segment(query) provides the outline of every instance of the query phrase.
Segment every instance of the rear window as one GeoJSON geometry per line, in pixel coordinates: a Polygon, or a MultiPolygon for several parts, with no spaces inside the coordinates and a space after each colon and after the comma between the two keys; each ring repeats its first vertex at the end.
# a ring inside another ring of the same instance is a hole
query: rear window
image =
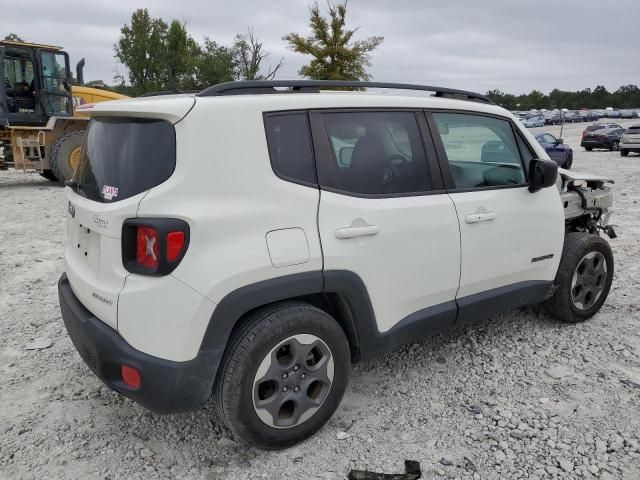
{"type": "Polygon", "coordinates": [[[91,119],[87,132],[79,164],[74,177],[74,191],[92,200],[108,203],[125,199],[150,189],[167,180],[172,174],[175,168],[176,156],[175,130],[172,124],[164,120],[107,117],[91,119]]]}

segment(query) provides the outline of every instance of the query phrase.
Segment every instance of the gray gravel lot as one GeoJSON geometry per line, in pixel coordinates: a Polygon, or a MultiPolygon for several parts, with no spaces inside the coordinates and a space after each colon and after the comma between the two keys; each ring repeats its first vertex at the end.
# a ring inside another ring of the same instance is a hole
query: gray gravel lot
{"type": "MultiPolygon", "coordinates": [[[[640,479],[640,155],[623,158],[616,152],[586,152],[578,146],[584,124],[566,126],[562,137],[575,149],[574,169],[611,176],[616,181],[615,216],[619,238],[611,242],[616,260],[614,283],[609,299],[597,316],[585,324],[563,326],[536,307],[519,309],[401,349],[374,361],[356,365],[351,385],[337,414],[317,436],[294,448],[277,453],[256,450],[235,442],[217,422],[211,405],[190,414],[157,416],[104,387],[83,363],[67,336],[58,309],[56,283],[63,269],[65,201],[63,190],[34,174],[0,171],[0,478],[26,479],[56,478],[116,479],[127,478],[228,479],[263,478],[345,479],[351,468],[400,474],[407,459],[420,461],[424,478],[493,479],[640,479]]],[[[550,127],[546,129],[557,136],[560,127],[550,127]]]]}

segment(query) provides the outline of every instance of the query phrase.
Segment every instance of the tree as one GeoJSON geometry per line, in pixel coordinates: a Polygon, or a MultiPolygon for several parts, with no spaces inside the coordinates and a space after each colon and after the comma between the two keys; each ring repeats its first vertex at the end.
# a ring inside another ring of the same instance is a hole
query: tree
{"type": "Polygon", "coordinates": [[[124,25],[121,29],[121,35],[119,41],[114,47],[116,58],[127,68],[129,81],[137,93],[142,93],[161,88],[162,84],[163,64],[166,50],[167,24],[161,19],[155,19],[151,18],[147,9],[138,9],[132,14],[131,25],[124,25]]]}
{"type": "Polygon", "coordinates": [[[166,35],[163,51],[163,61],[164,71],[162,84],[162,88],[174,91],[193,88],[195,80],[194,76],[198,56],[201,54],[198,44],[191,38],[186,29],[186,25],[178,20],[173,20],[170,25],[166,35]]]}
{"type": "Polygon", "coordinates": [[[365,68],[370,66],[370,53],[376,49],[383,41],[383,36],[373,36],[364,40],[352,41],[359,27],[352,30],[346,29],[347,0],[342,3],[328,4],[329,14],[328,20],[322,16],[317,2],[310,7],[310,15],[309,24],[312,31],[311,35],[306,38],[296,33],[291,33],[282,38],[289,43],[289,47],[296,52],[313,57],[311,61],[300,69],[299,74],[304,77],[321,80],[342,80],[359,81],[371,79],[365,68]]]}
{"type": "Polygon", "coordinates": [[[232,50],[219,44],[207,37],[204,38],[204,47],[200,49],[200,53],[197,60],[195,76],[196,78],[196,88],[203,88],[215,84],[233,80],[235,77],[236,66],[232,50]]]}
{"type": "Polygon", "coordinates": [[[261,73],[262,62],[271,54],[263,49],[263,43],[256,37],[252,28],[249,28],[247,35],[241,34],[236,35],[235,41],[232,47],[236,69],[236,78],[247,80],[269,80],[274,78],[277,72],[282,67],[283,61],[282,57],[274,68],[270,64],[265,73],[261,73]]]}
{"type": "Polygon", "coordinates": [[[10,33],[4,37],[4,40],[9,41],[24,42],[24,40],[19,36],[15,33],[10,33]]]}

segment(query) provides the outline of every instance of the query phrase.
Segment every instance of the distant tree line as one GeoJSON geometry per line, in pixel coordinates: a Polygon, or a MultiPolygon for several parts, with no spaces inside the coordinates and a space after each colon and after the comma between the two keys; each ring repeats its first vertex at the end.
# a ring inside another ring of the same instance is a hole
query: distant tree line
{"type": "Polygon", "coordinates": [[[578,110],[583,108],[594,109],[610,107],[617,108],[640,108],[640,88],[635,85],[622,86],[614,92],[610,92],[603,86],[599,85],[593,91],[589,88],[579,91],[563,91],[555,88],[547,95],[538,90],[533,90],[528,94],[516,95],[505,93],[499,90],[490,90],[486,95],[499,105],[510,110],[520,110],[565,108],[573,110],[578,110]]]}

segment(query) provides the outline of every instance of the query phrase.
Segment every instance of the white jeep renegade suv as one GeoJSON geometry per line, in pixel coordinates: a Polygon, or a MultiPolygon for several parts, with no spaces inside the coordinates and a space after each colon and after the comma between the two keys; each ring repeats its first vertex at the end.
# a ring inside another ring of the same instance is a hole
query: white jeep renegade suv
{"type": "Polygon", "coordinates": [[[68,240],[65,251],[66,269],[58,285],[63,318],[73,343],[91,370],[110,387],[155,412],[168,413],[198,408],[213,396],[221,420],[239,437],[262,448],[283,448],[307,438],[323,426],[337,408],[348,384],[351,362],[369,358],[450,327],[520,306],[544,301],[553,315],[567,322],[583,321],[598,312],[610,289],[614,266],[610,246],[597,233],[615,234],[607,222],[612,195],[605,178],[563,173],[514,116],[479,94],[435,87],[356,82],[277,81],[223,83],[193,95],[160,96],[101,103],[88,109],[91,117],[78,170],[68,185],[68,240]],[[340,87],[428,90],[436,95],[406,95],[320,89],[340,87]]]}

